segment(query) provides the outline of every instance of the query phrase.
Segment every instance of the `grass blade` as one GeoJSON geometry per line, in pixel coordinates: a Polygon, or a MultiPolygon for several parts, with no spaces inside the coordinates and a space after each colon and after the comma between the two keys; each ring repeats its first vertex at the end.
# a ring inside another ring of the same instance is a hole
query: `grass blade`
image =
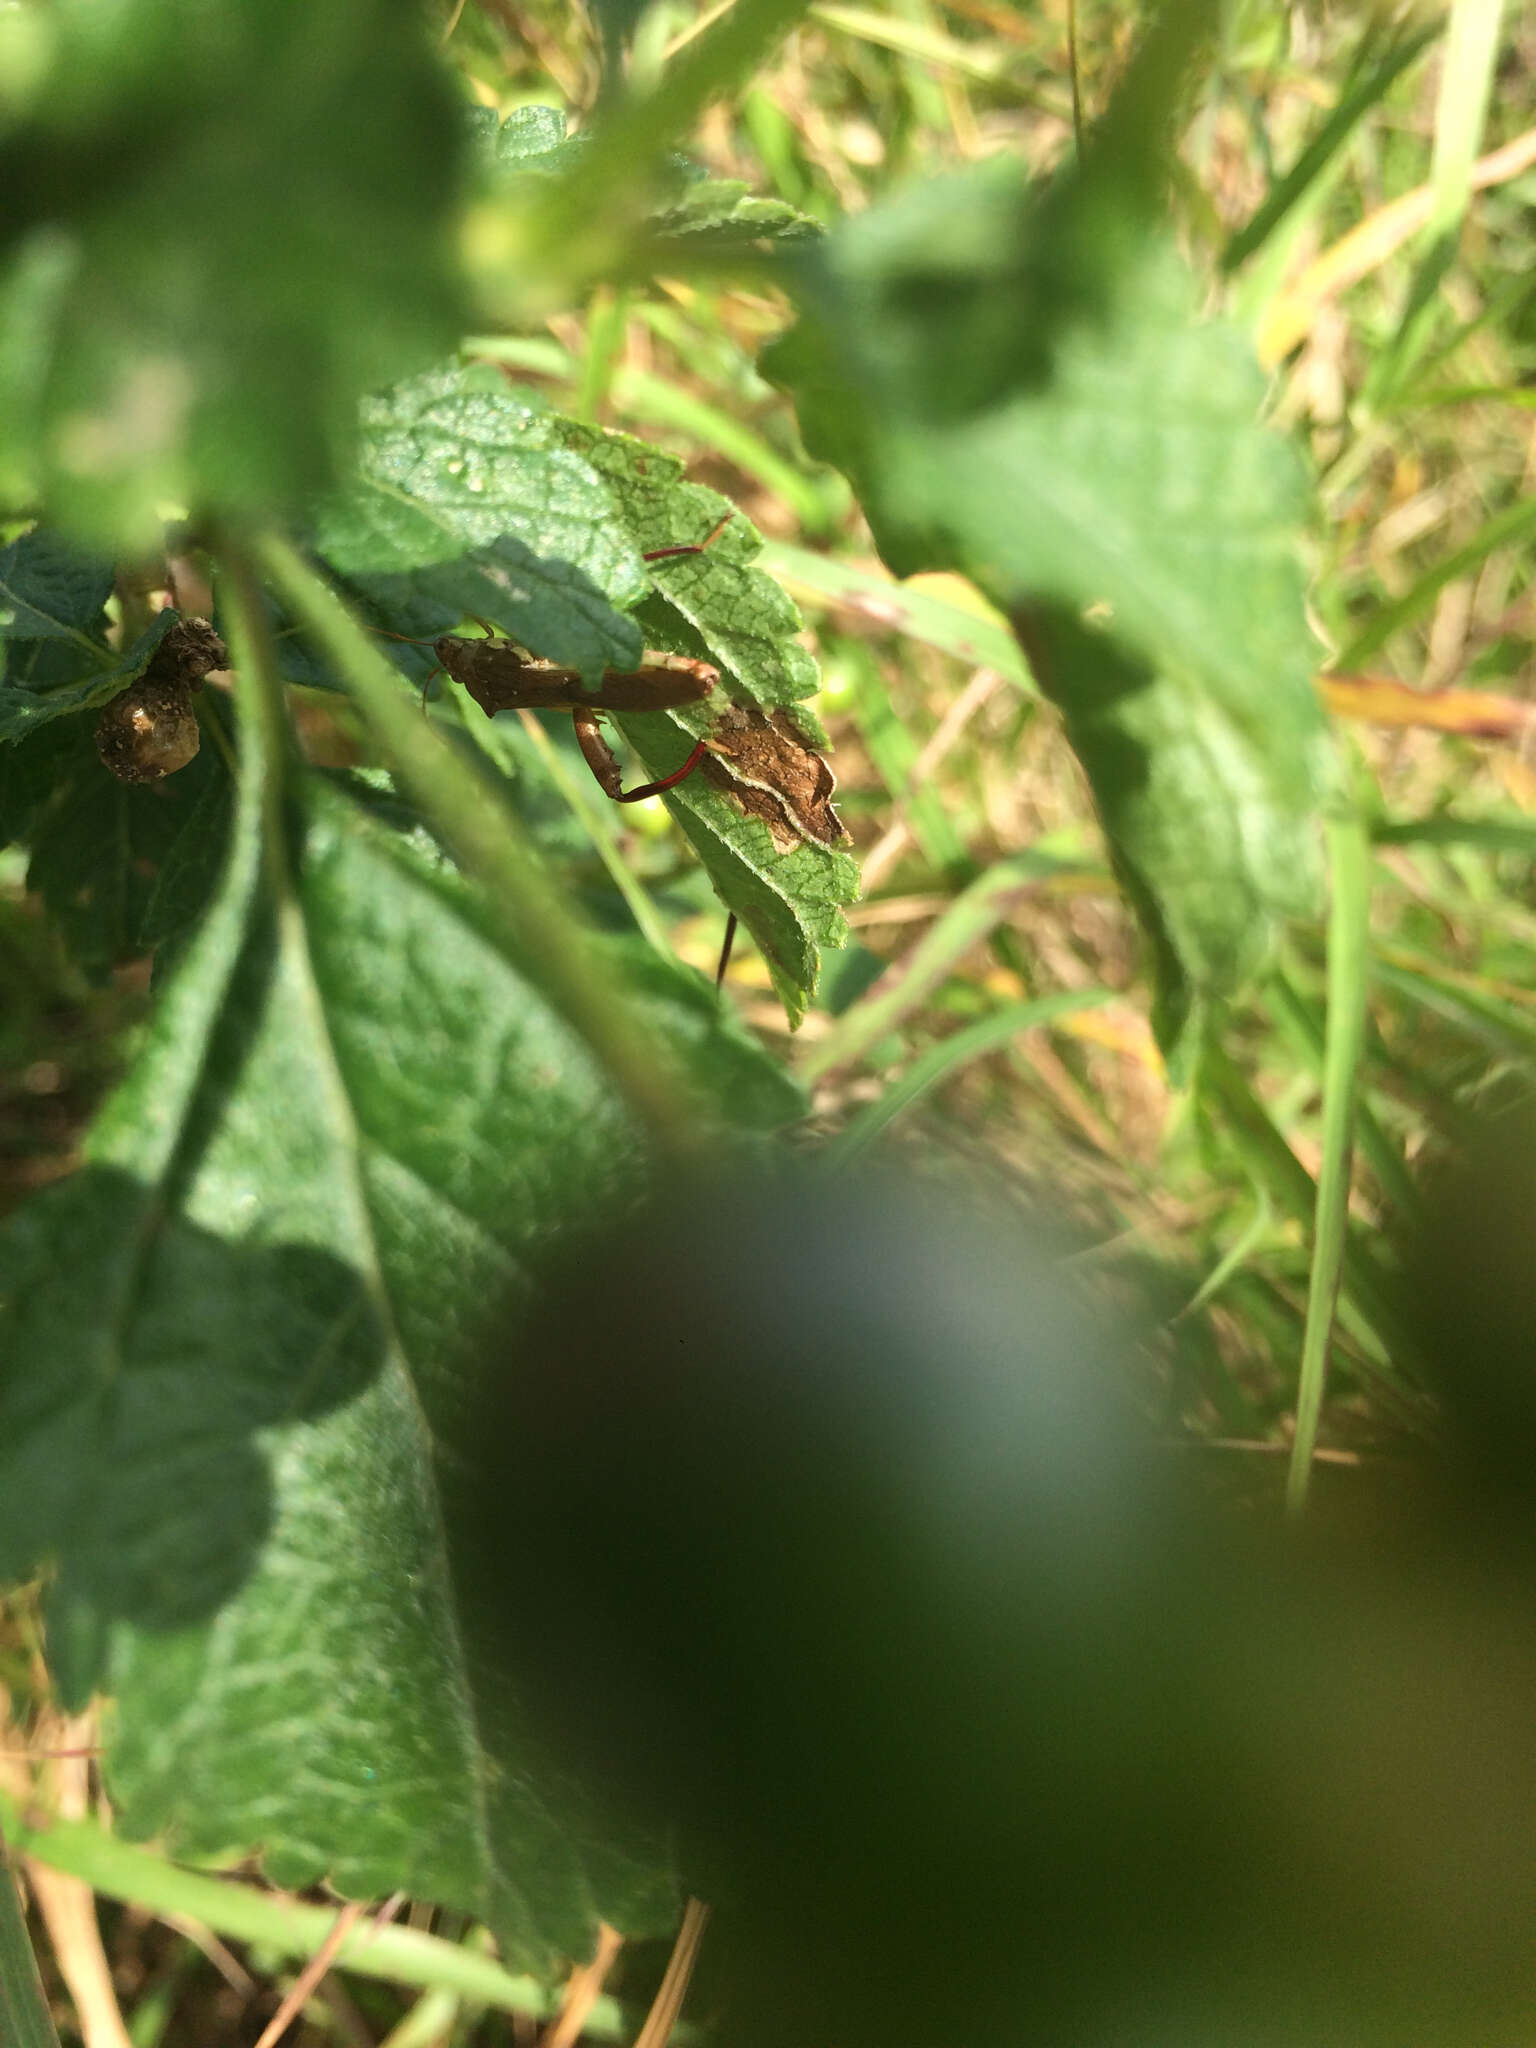
{"type": "Polygon", "coordinates": [[[1449,28],[1440,81],[1424,246],[1395,337],[1374,363],[1365,386],[1365,397],[1378,409],[1400,390],[1422,357],[1439,312],[1440,288],[1456,257],[1462,225],[1471,199],[1473,168],[1484,129],[1497,59],[1503,0],[1452,0],[1449,28]]]}
{"type": "Polygon", "coordinates": [[[1297,1402],[1296,1426],[1286,1486],[1286,1506],[1293,1515],[1305,1506],[1325,1387],[1331,1334],[1345,1257],[1356,1097],[1365,1036],[1372,862],[1369,840],[1361,820],[1354,816],[1330,820],[1329,835],[1333,888],[1329,922],[1322,1159],[1318,1180],[1313,1249],[1297,1402]]]}
{"type": "Polygon", "coordinates": [[[1098,1007],[1114,999],[1114,991],[1104,988],[1065,991],[1008,1006],[943,1039],[918,1058],[880,1098],[865,1107],[828,1148],[823,1156],[830,1166],[844,1167],[866,1150],[888,1125],[947,1077],[975,1059],[1008,1044],[1016,1036],[1073,1012],[1098,1007]]]}
{"type": "MultiPolygon", "coordinates": [[[[149,1849],[116,1838],[92,1820],[23,1824],[16,1806],[0,1795],[0,1815],[12,1838],[29,1857],[86,1881],[98,1894],[140,1907],[160,1918],[191,1920],[229,1939],[260,1943],[280,1956],[300,1961],[315,1955],[336,1924],[335,1906],[310,1904],[219,1875],[180,1868],[149,1849]]],[[[440,1988],[496,2010],[545,2018],[559,2005],[558,1996],[532,1977],[512,1975],[489,1956],[406,1926],[364,1924],[351,1930],[339,1953],[338,1966],[356,1975],[429,1989],[440,1988]]],[[[616,2000],[602,1996],[587,2018],[588,2035],[621,2040],[628,2032],[616,2000]]],[[[59,2048],[51,2024],[43,2034],[0,2033],[5,2048],[59,2048]]],[[[0,2005],[0,2020],[11,2017],[0,2005]]]]}
{"type": "Polygon", "coordinates": [[[19,1894],[0,1837],[0,2040],[9,2048],[59,2048],[22,1912],[19,1894]]]}
{"type": "Polygon", "coordinates": [[[1249,221],[1231,237],[1220,259],[1223,270],[1230,273],[1257,251],[1309,190],[1344,145],[1362,117],[1382,99],[1396,79],[1441,31],[1437,20],[1393,46],[1346,92],[1287,174],[1278,181],[1249,221]]]}
{"type": "Polygon", "coordinates": [[[957,962],[1008,916],[1020,898],[1059,878],[1078,878],[1088,871],[1081,864],[1029,851],[999,862],[963,891],[908,953],[884,972],[869,993],[845,1012],[805,1061],[800,1073],[808,1085],[837,1067],[855,1061],[917,1006],[952,972],[957,962]]]}
{"type": "Polygon", "coordinates": [[[1027,695],[1039,694],[1017,641],[1005,623],[978,597],[977,608],[943,598],[918,579],[899,583],[884,570],[767,539],[757,561],[803,603],[842,608],[974,666],[993,668],[1027,695]]]}
{"type": "Polygon", "coordinates": [[[1342,672],[1358,669],[1395,633],[1428,611],[1441,589],[1480,566],[1495,551],[1518,540],[1536,526],[1536,494],[1516,500],[1491,518],[1467,543],[1432,566],[1403,597],[1382,608],[1341,652],[1335,667],[1342,672]]]}

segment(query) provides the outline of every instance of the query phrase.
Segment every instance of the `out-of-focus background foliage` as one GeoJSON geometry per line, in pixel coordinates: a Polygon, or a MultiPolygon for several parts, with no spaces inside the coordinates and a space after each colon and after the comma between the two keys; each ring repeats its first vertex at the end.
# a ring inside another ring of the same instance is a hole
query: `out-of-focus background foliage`
{"type": "MultiPolygon", "coordinates": [[[[1149,1027],[1145,961],[1056,716],[1029,685],[1008,635],[980,599],[949,577],[895,584],[875,556],[847,484],[806,457],[788,401],[762,378],[755,359],[789,319],[782,299],[761,288],[695,277],[597,290],[584,305],[465,340],[468,356],[532,379],[562,411],[646,436],[739,505],[771,541],[763,561],[802,602],[864,899],[853,910],[854,944],[830,964],[793,1049],[765,973],[753,955],[732,970],[728,1000],[815,1088],[815,1129],[849,1154],[877,1143],[902,1173],[940,1183],[962,1169],[1009,1201],[1046,1205],[1111,1290],[1156,1306],[1145,1399],[1182,1457],[1205,1461],[1222,1489],[1264,1504],[1279,1496],[1308,1283],[1313,1170],[1320,1156],[1323,929],[1295,929],[1278,971],[1233,1018],[1208,1093],[1193,1103],[1170,1086],[1149,1027]],[[893,962],[911,971],[875,1014],[841,1019],[893,962]],[[1022,1030],[1042,995],[1083,998],[1022,1030]]],[[[1412,1172],[1470,1110],[1519,1103],[1536,1053],[1536,764],[1531,759],[1530,669],[1536,644],[1536,19],[1512,7],[1502,23],[1486,121],[1442,84],[1448,17],[1438,10],[1233,0],[1214,61],[1187,114],[1176,193],[1179,228],[1212,302],[1247,325],[1272,376],[1273,422],[1308,448],[1319,481],[1319,518],[1310,537],[1320,674],[1342,741],[1379,822],[1373,895],[1375,976],[1352,1207],[1364,1297],[1346,1289],[1320,1457],[1331,1490],[1363,1470],[1391,1472],[1434,1430],[1428,1397],[1397,1371],[1366,1306],[1381,1235],[1417,1204],[1412,1172]],[[1469,132],[1479,161],[1465,187],[1455,153],[1469,132]],[[1446,695],[1407,706],[1393,684],[1446,695]]],[[[1090,120],[1121,76],[1139,24],[1119,5],[896,0],[884,6],[817,4],[735,99],[710,106],[689,150],[712,172],[827,221],[858,211],[909,177],[1007,151],[1046,170],[1073,148],[1074,94],[1090,120]]],[[[89,1114],[130,1058],[147,1014],[148,972],[130,965],[93,983],[74,965],[24,889],[24,858],[0,852],[0,1208],[70,1171],[89,1114]]],[[[258,1937],[242,1957],[200,1949],[137,1909],[107,1909],[106,1950],[135,2048],[254,2039],[293,1971],[258,1937]]],[[[541,0],[468,0],[433,14],[466,101],[506,114],[537,105],[583,114],[600,93],[599,31],[582,12],[541,0]]],[[[311,2002],[290,2038],[356,2044],[504,2039],[505,2018],[482,2022],[469,1992],[408,2013],[402,1993],[335,1979],[311,2002]]],[[[718,915],[658,806],[609,822],[631,867],[656,893],[680,952],[701,967],[718,944],[718,915]]],[[[703,10],[662,0],[637,13],[629,62],[643,88],[699,31],[703,10]]],[[[0,1683],[25,1691],[33,1649],[20,1628],[5,1637],[0,1683]]],[[[348,758],[346,719],[314,706],[316,755],[348,758]]],[[[640,1953],[623,1988],[643,2004],[662,1957],[640,1953]]],[[[590,855],[573,841],[569,870],[579,885],[602,886],[590,855]]],[[[500,258],[481,252],[488,303],[500,258]]]]}
{"type": "MultiPolygon", "coordinates": [[[[553,315],[537,332],[469,337],[471,354],[512,367],[562,408],[650,437],[739,504],[783,552],[765,557],[806,608],[841,792],[865,876],[854,936],[796,1050],[829,1131],[846,1127],[898,1072],[948,1064],[885,1138],[919,1167],[945,1154],[1067,1209],[1101,1270],[1154,1277],[1179,1331],[1171,1410],[1271,1453],[1288,1400],[1307,1265],[1304,1213],[1272,1141],[1316,1164],[1321,934],[1296,932],[1281,978],[1238,1021],[1230,1047],[1268,1127],[1244,1153],[1173,1100],[1147,1029],[1143,962],[1058,726],[963,586],[935,577],[892,592],[840,477],[805,460],[790,407],[754,367],[787,312],[771,291],[664,282],[553,315]],[[926,943],[925,970],[872,1043],[839,1039],[836,1015],[884,966],[926,943]],[[963,1035],[1043,990],[1110,990],[1114,998],[992,1049],[963,1035]],[[1057,871],[1034,882],[1021,871],[996,917],[939,925],[961,891],[1026,851],[1059,856],[1057,871]]],[[[1186,244],[1217,305],[1251,323],[1274,374],[1272,417],[1308,445],[1321,482],[1313,593],[1321,669],[1494,694],[1498,703],[1430,707],[1460,733],[1351,717],[1343,737],[1369,770],[1385,818],[1496,817],[1500,825],[1377,849],[1378,968],[1367,1102],[1384,1135],[1356,1191],[1356,1218],[1367,1234],[1393,1160],[1412,1159],[1459,1106],[1518,1082],[1536,1024],[1528,962],[1530,865],[1522,824],[1536,800],[1526,753],[1522,682],[1531,661],[1530,383],[1536,335],[1531,253],[1535,28],[1514,9],[1504,23],[1475,192],[1427,318],[1404,342],[1405,309],[1424,256],[1446,22],[1433,10],[1233,5],[1184,136],[1178,202],[1186,244]],[[1333,133],[1340,105],[1354,118],[1267,233],[1262,202],[1333,133]]],[[[741,96],[708,109],[693,152],[710,169],[830,222],[914,175],[1006,150],[1043,169],[1070,151],[1073,114],[1064,7],[816,5],[741,96]]],[[[132,967],[91,988],[72,969],[21,890],[22,855],[4,863],[0,1174],[7,1202],[67,1169],[82,1120],[132,1046],[146,979],[132,967]]],[[[439,22],[467,97],[480,106],[590,108],[601,76],[596,31],[579,12],[470,2],[439,22]]],[[[1330,1455],[1365,1453],[1420,1420],[1346,1328],[1330,1455]]],[[[1106,102],[1136,36],[1127,10],[1083,0],[1074,22],[1079,91],[1087,117],[1106,102]]],[[[630,63],[641,86],[698,31],[695,11],[661,1],[639,14],[630,63]]],[[[639,872],[664,884],[680,855],[660,807],[616,818],[639,872]]],[[[760,968],[747,958],[732,976],[734,999],[770,1038],[783,1029],[760,968]]],[[[719,928],[707,914],[676,933],[686,955],[706,964],[719,928]]]]}

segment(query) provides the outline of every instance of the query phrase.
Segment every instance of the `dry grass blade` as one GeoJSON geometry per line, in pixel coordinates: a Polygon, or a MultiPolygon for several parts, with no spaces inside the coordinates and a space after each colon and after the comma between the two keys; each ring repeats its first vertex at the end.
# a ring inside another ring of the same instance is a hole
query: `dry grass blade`
{"type": "Polygon", "coordinates": [[[1528,701],[1498,693],[1462,688],[1421,690],[1387,676],[1359,675],[1330,675],[1319,678],[1319,687],[1333,714],[1388,727],[1416,727],[1481,738],[1518,741],[1530,731],[1534,709],[1528,701]]]}
{"type": "MultiPolygon", "coordinates": [[[[85,2048],[133,2048],[120,2010],[101,1936],[93,1890],[80,1878],[63,1874],[28,1858],[25,1874],[75,2010],[85,2048]]],[[[42,1716],[34,1733],[34,1748],[9,1754],[46,1763],[51,1802],[65,1818],[81,1818],[89,1804],[89,1760],[98,1753],[92,1716],[66,1720],[51,1713],[42,1716]]],[[[25,1790],[28,1782],[25,1768],[6,1774],[12,1787],[25,1790]]]]}
{"type": "Polygon", "coordinates": [[[575,1969],[567,1983],[560,2010],[540,2040],[537,2048],[572,2048],[582,2031],[622,1945],[622,1938],[608,1923],[600,1923],[596,1952],[591,1962],[575,1969]]]}
{"type": "Polygon", "coordinates": [[[335,1956],[365,1909],[363,1902],[351,1901],[340,1907],[331,1932],[297,1978],[258,2040],[255,2048],[272,2048],[296,2017],[327,1973],[335,1956]]]}
{"type": "MultiPolygon", "coordinates": [[[[1305,338],[1322,306],[1379,267],[1430,220],[1435,198],[1434,184],[1425,183],[1372,213],[1304,269],[1295,282],[1272,303],[1261,322],[1257,338],[1258,353],[1267,366],[1277,363],[1305,338]]],[[[1475,191],[1511,181],[1536,164],[1536,131],[1535,127],[1479,160],[1473,167],[1470,183],[1475,191]]]]}
{"type": "Polygon", "coordinates": [[[709,1915],[709,1907],[696,1899],[689,1898],[682,1922],[664,1977],[645,2021],[632,2048],[664,2048],[676,2023],[689,1984],[709,1915]]]}
{"type": "Polygon", "coordinates": [[[47,1932],[54,1955],[74,2005],[85,2048],[134,2048],[119,2008],[97,1922],[94,1895],[82,1880],[64,1875],[35,1862],[27,1865],[27,1880],[47,1932]]]}
{"type": "MultiPolygon", "coordinates": [[[[923,786],[952,749],[970,721],[1003,684],[1005,679],[994,669],[978,669],[964,689],[952,703],[913,763],[908,782],[913,789],[923,786]]],[[[868,854],[862,864],[864,893],[871,892],[912,841],[911,827],[899,816],[868,854]]]]}

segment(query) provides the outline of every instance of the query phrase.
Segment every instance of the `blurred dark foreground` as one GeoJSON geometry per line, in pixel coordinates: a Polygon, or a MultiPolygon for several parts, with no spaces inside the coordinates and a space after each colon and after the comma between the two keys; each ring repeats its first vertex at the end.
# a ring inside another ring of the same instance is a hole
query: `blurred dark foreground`
{"type": "Polygon", "coordinates": [[[476,1418],[461,1545],[474,1605],[563,1758],[673,1845],[685,1884],[717,1907],[695,2010],[718,2016],[721,2043],[886,2048],[969,2041],[1102,2048],[1503,2048],[1536,2040],[1536,1268],[1536,1150],[1525,1131],[1472,1158],[1441,1190],[1436,1219],[1403,1259],[1424,1352],[1408,1369],[1438,1377],[1451,1411],[1451,1448],[1378,1514],[1353,1514],[1346,1539],[1216,1507],[1193,1476],[1195,1460],[1155,1448],[1129,1402],[1128,1334],[1101,1323],[1017,1225],[959,1214],[950,1198],[802,1176],[691,1183],[570,1248],[548,1276],[534,1325],[507,1339],[490,1410],[476,1418]]]}

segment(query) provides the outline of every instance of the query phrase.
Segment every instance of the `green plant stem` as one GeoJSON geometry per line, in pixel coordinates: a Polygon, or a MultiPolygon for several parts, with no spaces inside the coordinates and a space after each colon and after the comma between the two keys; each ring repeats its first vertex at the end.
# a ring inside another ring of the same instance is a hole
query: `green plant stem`
{"type": "Polygon", "coordinates": [[[442,2048],[453,2032],[463,2004],[458,1992],[439,1988],[426,1992],[380,2043],[380,2048],[442,2048]]]}
{"type": "Polygon", "coordinates": [[[4,1838],[0,1835],[0,2042],[7,2048],[59,2048],[24,1919],[20,1899],[5,1851],[4,1838]]]}
{"type": "MultiPolygon", "coordinates": [[[[83,1879],[97,1893],[138,1906],[162,1918],[193,1920],[226,1938],[261,1943],[286,1958],[305,1961],[317,1952],[336,1924],[335,1907],[305,1904],[237,1881],[180,1868],[150,1850],[121,1841],[90,1820],[25,1825],[15,1805],[0,1794],[0,1822],[19,1850],[49,1867],[83,1879]]],[[[513,1975],[488,1956],[410,1928],[391,1925],[375,1928],[365,1920],[352,1930],[337,1955],[337,1966],[364,1977],[446,1991],[498,2010],[544,2018],[558,2006],[559,1997],[531,1977],[513,1975]]],[[[583,2025],[588,2035],[621,2040],[627,2031],[620,2006],[610,1997],[600,1997],[583,2025]]],[[[46,2034],[0,2033],[5,2048],[58,2048],[50,2025],[46,2034]]]]}
{"type": "Polygon", "coordinates": [[[1328,829],[1333,893],[1329,918],[1322,1155],[1318,1179],[1313,1248],[1297,1401],[1296,1426],[1287,1478],[1286,1505],[1293,1515],[1305,1506],[1326,1381],[1329,1347],[1345,1255],[1355,1106],[1366,1025],[1371,871],[1370,843],[1363,822],[1354,815],[1331,820],[1328,829]]]}
{"type": "Polygon", "coordinates": [[[484,884],[507,943],[532,964],[547,995],[594,1053],[654,1143],[672,1153],[691,1151],[694,1140],[693,1104],[671,1053],[632,1008],[594,957],[571,908],[563,903],[505,807],[432,727],[420,718],[394,671],[334,594],[283,539],[270,535],[259,544],[259,556],[272,580],[339,669],[392,770],[421,806],[464,867],[484,884]]]}

